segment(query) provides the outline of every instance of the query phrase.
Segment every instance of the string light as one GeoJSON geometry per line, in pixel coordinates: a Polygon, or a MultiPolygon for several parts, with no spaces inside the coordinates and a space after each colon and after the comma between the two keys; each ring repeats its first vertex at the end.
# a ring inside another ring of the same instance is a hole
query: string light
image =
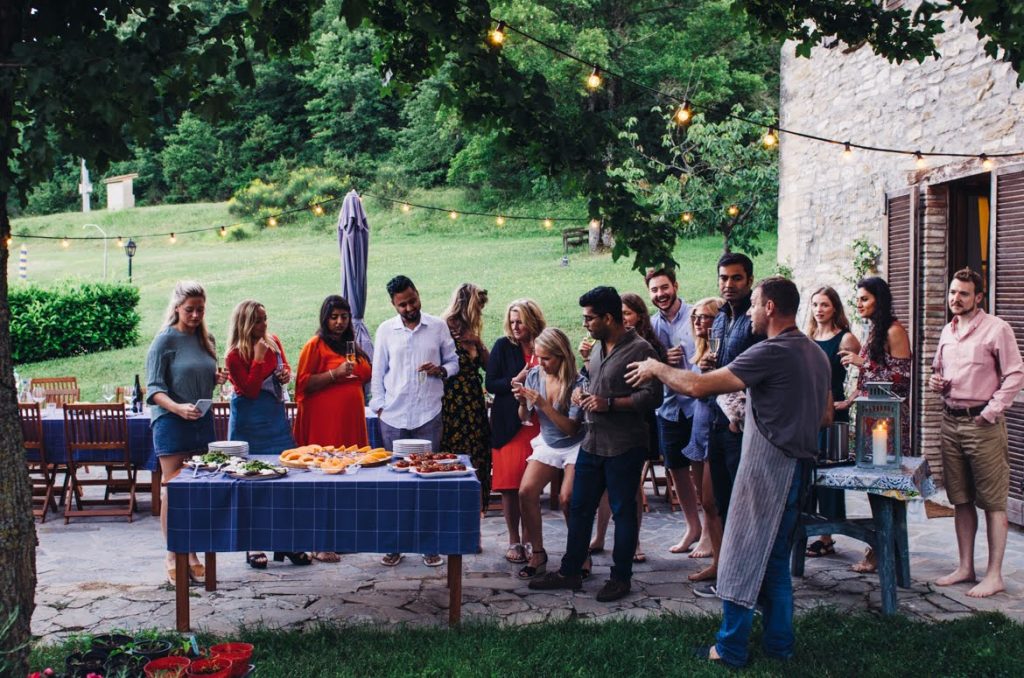
{"type": "Polygon", "coordinates": [[[924,169],[927,165],[926,161],[923,155],[919,150],[914,153],[916,167],[919,169],[924,169]]]}
{"type": "Polygon", "coordinates": [[[505,225],[506,221],[504,217],[500,215],[499,214],[496,218],[496,225],[500,227],[505,225]]]}
{"type": "Polygon", "coordinates": [[[506,38],[505,31],[506,25],[504,21],[499,21],[497,27],[491,31],[488,36],[488,40],[493,47],[502,47],[506,38]]]}
{"type": "Polygon", "coordinates": [[[324,208],[319,204],[317,204],[312,207],[312,211],[315,216],[323,216],[324,212],[324,208]]]}
{"type": "Polygon", "coordinates": [[[770,149],[776,147],[778,143],[778,137],[776,131],[774,127],[769,127],[767,131],[762,140],[764,147],[770,149]]]}
{"type": "Polygon", "coordinates": [[[5,240],[5,242],[7,247],[10,248],[13,243],[13,237],[9,234],[5,240]]]}
{"type": "Polygon", "coordinates": [[[70,244],[69,240],[65,237],[64,239],[63,237],[61,244],[62,248],[66,249],[69,248],[70,244]]]}
{"type": "Polygon", "coordinates": [[[591,90],[596,90],[601,87],[603,81],[600,73],[600,69],[595,66],[593,70],[586,80],[586,87],[591,90]]]}
{"type": "Polygon", "coordinates": [[[116,246],[119,248],[123,248],[124,242],[123,244],[123,240],[121,236],[118,236],[116,242],[116,246]]]}
{"type": "Polygon", "coordinates": [[[728,215],[734,217],[738,215],[740,210],[737,205],[733,204],[728,207],[727,211],[728,215]]]}
{"type": "Polygon", "coordinates": [[[453,210],[449,212],[449,216],[451,220],[455,220],[459,217],[458,212],[457,212],[453,210]]]}
{"type": "Polygon", "coordinates": [[[219,230],[219,233],[220,237],[226,237],[227,233],[227,230],[225,226],[221,226],[219,230]]]}
{"type": "Polygon", "coordinates": [[[688,100],[676,111],[675,118],[678,123],[684,125],[689,123],[692,119],[692,109],[688,100]]]}
{"type": "Polygon", "coordinates": [[[693,214],[690,212],[684,212],[681,216],[681,220],[686,223],[690,223],[693,219],[693,214]]]}
{"type": "Polygon", "coordinates": [[[278,226],[278,220],[273,216],[272,216],[267,219],[267,226],[271,228],[274,228],[278,226]]]}
{"type": "Polygon", "coordinates": [[[991,170],[993,166],[992,160],[984,153],[979,155],[983,169],[987,170],[991,170]]]}
{"type": "Polygon", "coordinates": [[[843,159],[849,161],[852,157],[853,153],[850,142],[844,142],[843,159]]]}
{"type": "Polygon", "coordinates": [[[169,241],[172,245],[176,243],[177,241],[175,234],[173,232],[171,233],[170,234],[169,241]]]}
{"type": "Polygon", "coordinates": [[[400,208],[403,213],[409,213],[411,210],[411,206],[407,203],[402,203],[400,208]]]}
{"type": "Polygon", "coordinates": [[[551,230],[553,226],[553,221],[549,218],[545,218],[542,223],[543,223],[543,227],[547,230],[551,230]]]}

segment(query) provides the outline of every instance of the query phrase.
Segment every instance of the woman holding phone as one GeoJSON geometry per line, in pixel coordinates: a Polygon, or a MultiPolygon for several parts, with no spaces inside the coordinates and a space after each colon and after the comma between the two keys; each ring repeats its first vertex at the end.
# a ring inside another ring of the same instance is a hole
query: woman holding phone
{"type": "MultiPolygon", "coordinates": [[[[147,384],[147,400],[149,404],[154,451],[159,461],[164,486],[180,473],[186,459],[192,455],[205,453],[215,438],[213,415],[207,407],[204,413],[196,405],[199,401],[211,399],[215,385],[224,384],[228,372],[218,367],[215,343],[205,324],[206,293],[199,283],[191,281],[179,281],[172,292],[164,326],[154,339],[148,351],[146,364],[147,384]]],[[[205,581],[205,567],[199,561],[196,553],[189,555],[189,578],[197,584],[205,581]]],[[[175,554],[168,551],[165,562],[168,581],[174,586],[176,577],[175,554]]],[[[167,511],[166,490],[161,490],[164,496],[161,505],[161,525],[166,541],[167,527],[167,511]]]]}

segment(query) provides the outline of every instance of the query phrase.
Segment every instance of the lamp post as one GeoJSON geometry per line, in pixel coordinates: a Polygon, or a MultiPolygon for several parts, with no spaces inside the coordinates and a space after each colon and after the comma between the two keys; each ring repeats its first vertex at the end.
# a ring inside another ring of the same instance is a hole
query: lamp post
{"type": "Polygon", "coordinates": [[[82,229],[92,227],[98,230],[103,236],[104,255],[103,272],[103,279],[106,280],[107,276],[107,264],[108,260],[107,239],[107,235],[101,227],[95,224],[84,224],[82,229]]]}
{"type": "Polygon", "coordinates": [[[125,254],[128,258],[128,269],[129,283],[132,283],[132,260],[136,253],[137,249],[136,243],[131,239],[124,245],[125,254]]]}

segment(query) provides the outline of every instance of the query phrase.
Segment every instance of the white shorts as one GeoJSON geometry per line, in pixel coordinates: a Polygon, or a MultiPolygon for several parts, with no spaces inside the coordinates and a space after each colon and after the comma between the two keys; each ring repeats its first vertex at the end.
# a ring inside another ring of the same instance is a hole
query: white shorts
{"type": "Polygon", "coordinates": [[[533,451],[526,461],[536,461],[560,470],[569,465],[574,465],[580,448],[580,443],[568,447],[560,448],[552,448],[545,443],[542,435],[537,435],[531,441],[533,451]]]}

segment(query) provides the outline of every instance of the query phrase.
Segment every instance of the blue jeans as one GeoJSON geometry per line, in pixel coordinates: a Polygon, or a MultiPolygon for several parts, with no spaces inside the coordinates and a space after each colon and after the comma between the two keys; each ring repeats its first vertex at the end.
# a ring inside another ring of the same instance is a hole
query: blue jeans
{"type": "Polygon", "coordinates": [[[427,440],[431,442],[433,452],[441,452],[440,448],[443,430],[443,421],[442,416],[440,412],[436,417],[421,426],[411,429],[396,428],[386,424],[383,420],[379,420],[379,425],[383,446],[388,450],[392,450],[395,440],[410,438],[427,440]]]}
{"type": "Polygon", "coordinates": [[[639,534],[636,497],[647,449],[637,446],[618,456],[606,457],[592,454],[581,448],[576,461],[569,518],[566,551],[561,562],[560,573],[564,576],[579,575],[589,552],[589,547],[595,514],[603,494],[607,490],[611,509],[615,521],[612,579],[628,583],[631,579],[633,559],[639,534]]]}
{"type": "MultiPolygon", "coordinates": [[[[792,540],[798,515],[802,475],[802,464],[798,462],[794,474],[780,525],[770,553],[757,602],[762,609],[764,632],[762,642],[764,655],[775,658],[787,659],[793,656],[795,640],[792,626],[793,612],[793,598],[789,559],[792,547],[792,540]]],[[[755,610],[723,600],[723,621],[717,636],[716,650],[725,663],[737,667],[745,665],[748,658],[748,643],[755,610]]]]}
{"type": "Polygon", "coordinates": [[[727,426],[712,424],[708,441],[708,452],[707,461],[709,468],[716,507],[723,526],[726,521],[732,491],[740,461],[742,446],[742,433],[735,433],[729,430],[727,426]]]}

